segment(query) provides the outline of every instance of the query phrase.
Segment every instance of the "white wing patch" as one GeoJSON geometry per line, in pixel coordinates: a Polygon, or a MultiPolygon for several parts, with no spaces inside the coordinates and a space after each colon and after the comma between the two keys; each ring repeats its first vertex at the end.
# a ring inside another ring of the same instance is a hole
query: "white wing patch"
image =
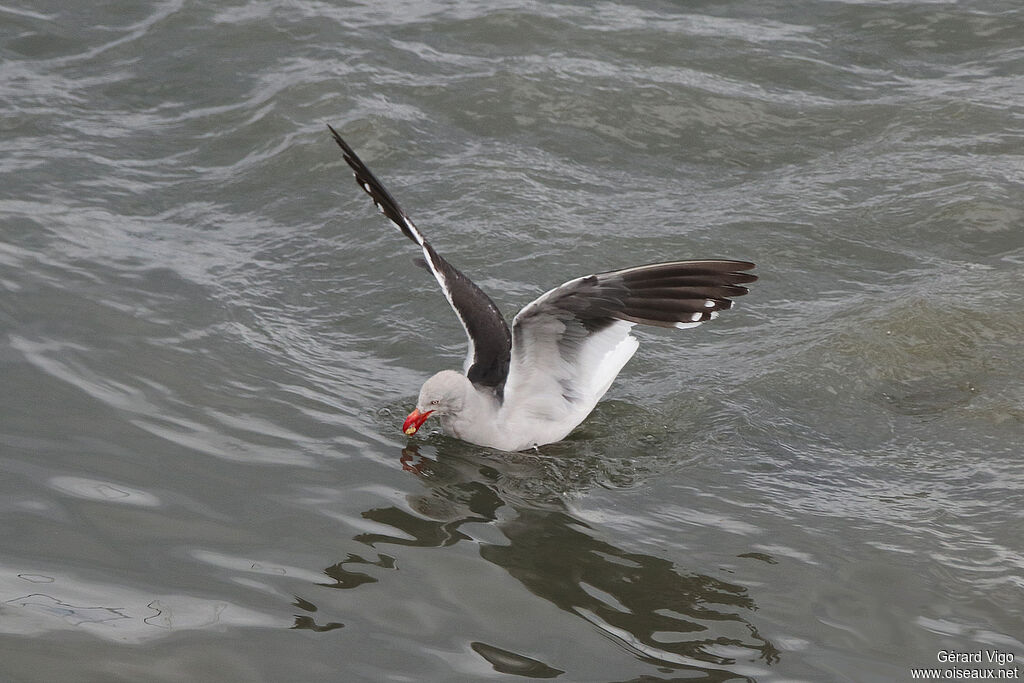
{"type": "Polygon", "coordinates": [[[461,313],[454,303],[450,287],[443,273],[437,269],[427,248],[423,246],[422,237],[410,221],[409,226],[414,235],[419,239],[426,264],[440,286],[445,297],[466,332],[468,343],[467,355],[464,361],[463,374],[467,373],[474,362],[475,356],[475,346],[473,338],[469,332],[469,328],[461,313]]]}

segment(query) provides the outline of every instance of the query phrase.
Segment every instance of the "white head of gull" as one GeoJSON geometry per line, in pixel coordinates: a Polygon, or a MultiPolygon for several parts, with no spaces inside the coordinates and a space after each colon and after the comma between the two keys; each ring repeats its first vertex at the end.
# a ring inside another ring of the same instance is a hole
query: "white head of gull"
{"type": "Polygon", "coordinates": [[[328,126],[361,188],[368,193],[379,210],[422,250],[422,265],[431,272],[466,331],[469,349],[462,373],[446,369],[424,382],[415,408],[405,421],[402,431],[413,436],[429,417],[437,416],[445,433],[475,444],[507,451],[525,450],[561,440],[587,417],[639,345],[631,330],[637,324],[683,329],[698,326],[733,306],[730,298],[748,293],[744,284],[756,281],[753,262],[726,260],[694,260],[657,263],[579,277],[552,289],[523,308],[513,319],[511,331],[492,300],[434,249],[389,192],[334,129],[328,126]]]}

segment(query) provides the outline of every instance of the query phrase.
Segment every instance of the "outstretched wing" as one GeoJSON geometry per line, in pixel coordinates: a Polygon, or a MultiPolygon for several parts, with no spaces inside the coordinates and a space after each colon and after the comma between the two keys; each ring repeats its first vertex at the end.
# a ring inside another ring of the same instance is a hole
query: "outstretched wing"
{"type": "Polygon", "coordinates": [[[437,253],[390,193],[335,130],[327,125],[360,186],[371,198],[379,210],[399,227],[400,231],[421,247],[426,265],[438,282],[444,294],[466,331],[469,345],[464,371],[469,379],[476,384],[492,388],[500,395],[509,371],[511,337],[507,325],[493,301],[468,278],[437,253]]]}
{"type": "Polygon", "coordinates": [[[511,366],[505,392],[506,408],[537,418],[591,410],[635,351],[638,343],[630,333],[634,325],[641,324],[684,329],[702,324],[733,305],[730,298],[748,293],[743,284],[755,281],[757,276],[744,272],[754,268],[754,264],[740,261],[710,260],[653,264],[577,278],[549,291],[524,308],[514,319],[511,366]]]}

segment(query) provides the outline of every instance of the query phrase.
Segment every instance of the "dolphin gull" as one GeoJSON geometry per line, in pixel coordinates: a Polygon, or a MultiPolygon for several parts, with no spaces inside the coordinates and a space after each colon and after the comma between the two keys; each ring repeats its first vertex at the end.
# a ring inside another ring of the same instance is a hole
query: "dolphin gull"
{"type": "Polygon", "coordinates": [[[468,442],[505,451],[526,450],[563,439],[587,417],[639,345],[630,330],[637,324],[683,329],[698,326],[732,306],[730,298],[748,293],[744,284],[756,281],[753,262],[726,260],[696,260],[656,263],[578,277],[550,290],[523,308],[513,319],[511,331],[493,301],[467,277],[437,253],[394,198],[332,126],[327,125],[357,181],[380,211],[423,251],[423,264],[434,276],[468,336],[468,352],[462,372],[443,370],[423,383],[416,406],[402,425],[406,435],[413,435],[431,415],[438,417],[444,432],[468,442]]]}

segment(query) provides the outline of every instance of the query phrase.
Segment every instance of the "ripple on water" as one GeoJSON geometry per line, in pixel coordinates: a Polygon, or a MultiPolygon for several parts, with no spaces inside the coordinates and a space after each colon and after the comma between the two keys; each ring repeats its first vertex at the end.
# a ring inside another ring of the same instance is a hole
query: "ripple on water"
{"type": "Polygon", "coordinates": [[[65,573],[47,574],[20,573],[12,567],[0,566],[0,593],[5,596],[3,603],[5,618],[0,621],[0,634],[35,635],[63,631],[83,631],[99,638],[121,643],[140,643],[173,635],[182,631],[220,629],[227,627],[248,628],[281,627],[281,617],[222,601],[183,594],[164,593],[113,582],[93,581],[65,573]]]}
{"type": "Polygon", "coordinates": [[[120,504],[148,507],[158,507],[162,504],[160,498],[154,494],[117,483],[72,476],[57,476],[49,479],[48,484],[54,489],[78,498],[120,504]]]}
{"type": "MultiPolygon", "coordinates": [[[[5,470],[12,466],[8,564],[0,567],[1,632],[19,637],[8,658],[36,670],[29,649],[74,646],[70,631],[93,633],[86,656],[62,658],[85,671],[129,671],[123,646],[178,634],[177,644],[211,643],[213,631],[238,631],[220,650],[246,661],[238,680],[329,670],[325,677],[481,679],[502,675],[632,681],[641,676],[823,680],[906,660],[905,644],[1001,646],[1021,653],[1019,626],[1022,405],[1021,316],[1020,11],[1010,2],[965,3],[621,4],[355,3],[163,0],[154,3],[61,3],[46,13],[0,6],[8,34],[0,77],[1,350],[10,416],[0,415],[5,470]],[[432,433],[404,451],[398,426],[424,374],[462,361],[461,330],[430,282],[408,262],[412,252],[355,189],[322,126],[327,119],[345,130],[443,252],[512,310],[566,277],[607,266],[704,253],[756,260],[764,277],[735,315],[695,335],[651,335],[607,401],[571,439],[533,454],[497,455],[432,433]]],[[[157,678],[151,652],[142,649],[137,679],[157,678]]],[[[188,667],[184,648],[165,658],[168,668],[188,667]]]]}

